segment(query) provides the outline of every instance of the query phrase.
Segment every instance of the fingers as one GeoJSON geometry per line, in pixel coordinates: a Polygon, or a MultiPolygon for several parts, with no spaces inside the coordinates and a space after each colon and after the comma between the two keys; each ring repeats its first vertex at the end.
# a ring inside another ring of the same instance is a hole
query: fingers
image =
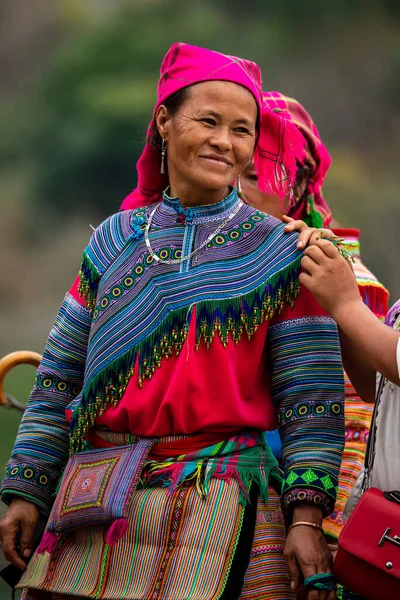
{"type": "Polygon", "coordinates": [[[317,264],[322,264],[326,259],[326,255],[323,249],[316,245],[307,248],[304,253],[304,256],[310,258],[317,264]]]}
{"type": "Polygon", "coordinates": [[[294,220],[284,215],[281,219],[288,223],[286,224],[284,228],[285,231],[298,231],[300,232],[305,230],[309,228],[308,227],[302,220],[294,220]]]}
{"type": "MultiPolygon", "coordinates": [[[[314,565],[304,565],[303,563],[302,568],[302,573],[304,580],[308,577],[309,577],[317,573],[317,567],[314,563],[314,565]]],[[[320,591],[316,590],[307,590],[306,595],[307,600],[320,600],[320,591]]]]}
{"type": "Polygon", "coordinates": [[[319,266],[312,258],[308,256],[304,256],[301,261],[301,266],[303,270],[307,273],[311,275],[315,274],[315,273],[319,266]]]}
{"type": "Polygon", "coordinates": [[[331,241],[323,239],[319,239],[316,243],[315,247],[317,247],[321,249],[324,253],[324,254],[330,258],[341,258],[339,252],[336,247],[331,241]]]}
{"type": "Polygon", "coordinates": [[[21,522],[21,536],[20,543],[21,553],[24,558],[29,559],[31,555],[33,550],[35,531],[37,521],[28,517],[21,522]]]}
{"type": "Polygon", "coordinates": [[[8,561],[18,568],[22,570],[26,570],[26,564],[19,555],[16,546],[17,535],[19,532],[19,528],[18,524],[14,523],[8,523],[3,521],[1,529],[3,531],[1,536],[4,555],[7,561],[8,561]]]}
{"type": "Polygon", "coordinates": [[[308,245],[309,245],[312,238],[315,233],[314,229],[310,228],[308,228],[300,232],[297,244],[297,248],[300,249],[304,248],[308,245]]]}
{"type": "Polygon", "coordinates": [[[290,584],[292,592],[296,592],[299,586],[301,574],[299,566],[295,555],[291,554],[286,557],[287,565],[288,567],[290,584]]]}
{"type": "Polygon", "coordinates": [[[313,284],[313,279],[311,275],[304,270],[301,274],[300,272],[299,280],[301,285],[303,286],[311,292],[312,292],[313,284]]]}
{"type": "Polygon", "coordinates": [[[317,590],[312,590],[308,592],[307,596],[307,600],[321,600],[321,592],[317,590]]]}
{"type": "Polygon", "coordinates": [[[309,228],[303,221],[299,220],[294,220],[284,215],[282,217],[283,221],[289,223],[283,228],[287,233],[296,231],[300,232],[300,234],[297,243],[297,248],[300,249],[305,248],[309,242],[315,230],[314,228],[309,228]]]}

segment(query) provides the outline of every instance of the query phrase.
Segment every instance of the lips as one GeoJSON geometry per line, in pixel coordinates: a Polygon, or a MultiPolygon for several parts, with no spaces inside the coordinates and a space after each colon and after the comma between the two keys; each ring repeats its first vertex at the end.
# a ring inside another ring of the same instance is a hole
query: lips
{"type": "Polygon", "coordinates": [[[232,167],[233,165],[227,158],[221,155],[216,154],[212,153],[213,154],[209,154],[200,156],[200,157],[213,163],[222,165],[228,167],[232,167]]]}

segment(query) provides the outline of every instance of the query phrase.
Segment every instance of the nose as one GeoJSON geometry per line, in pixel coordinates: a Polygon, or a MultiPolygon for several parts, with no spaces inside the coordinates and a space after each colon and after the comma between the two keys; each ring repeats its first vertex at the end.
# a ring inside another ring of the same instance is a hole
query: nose
{"type": "Polygon", "coordinates": [[[212,134],[209,140],[210,145],[212,146],[220,152],[225,152],[229,151],[232,147],[232,143],[229,128],[221,126],[215,128],[212,132],[212,134]]]}

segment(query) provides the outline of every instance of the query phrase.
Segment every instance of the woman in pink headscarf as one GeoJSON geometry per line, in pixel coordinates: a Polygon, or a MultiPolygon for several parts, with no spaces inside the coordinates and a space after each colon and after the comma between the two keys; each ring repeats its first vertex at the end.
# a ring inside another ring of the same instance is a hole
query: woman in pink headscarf
{"type": "Polygon", "coordinates": [[[138,187],[123,201],[122,210],[97,227],[85,249],[79,275],[63,302],[51,332],[2,485],[2,498],[11,505],[0,527],[1,542],[7,558],[22,570],[32,553],[33,532],[39,517],[47,519],[46,531],[21,580],[24,599],[58,600],[68,598],[180,600],[291,599],[303,578],[309,600],[333,599],[335,583],[320,523],[334,506],[343,439],[343,380],[336,326],[298,282],[302,254],[297,248],[297,234],[284,234],[282,223],[245,204],[233,186],[254,155],[262,189],[285,197],[295,173],[301,137],[288,121],[270,110],[268,127],[260,128],[261,78],[257,64],[186,44],[174,44],[162,62],[157,101],[144,150],[138,164],[138,187]],[[279,424],[283,445],[284,467],[281,473],[262,432],[279,424]],[[283,556],[284,545],[292,558],[290,575],[283,556]]]}
{"type": "MultiPolygon", "coordinates": [[[[253,165],[246,168],[241,178],[245,198],[257,208],[280,218],[286,215],[297,220],[302,220],[317,231],[312,241],[321,234],[320,228],[329,226],[331,219],[331,211],[323,196],[323,184],[331,163],[331,158],[310,115],[299,102],[278,92],[264,92],[263,97],[263,108],[267,117],[265,125],[268,128],[268,114],[272,109],[290,120],[304,137],[306,143],[305,152],[297,156],[297,174],[291,198],[289,194],[283,199],[265,194],[259,189],[257,173],[253,165]]],[[[336,542],[344,524],[343,517],[344,508],[363,466],[365,453],[373,407],[362,400],[345,373],[346,404],[345,408],[346,440],[339,480],[339,490],[335,509],[324,522],[324,530],[332,542],[336,542]]],[[[377,317],[384,318],[388,309],[388,291],[367,268],[360,260],[359,230],[342,228],[330,230],[343,240],[343,248],[354,255],[353,267],[360,295],[364,302],[377,317]]],[[[345,344],[342,348],[342,354],[345,360],[348,352],[345,344]]],[[[291,223],[286,229],[292,231],[296,223],[291,223]]],[[[374,393],[369,401],[374,402],[374,393]]],[[[261,129],[264,121],[261,117],[261,129]]]]}
{"type": "MultiPolygon", "coordinates": [[[[294,125],[304,138],[305,146],[298,146],[296,154],[296,176],[292,191],[283,199],[277,196],[265,194],[258,181],[257,165],[250,164],[242,175],[242,185],[245,197],[259,208],[279,218],[285,215],[297,220],[302,220],[311,227],[320,228],[328,227],[332,219],[331,211],[323,196],[322,188],[326,176],[331,164],[331,158],[310,115],[299,102],[278,92],[263,92],[262,114],[268,115],[271,110],[277,113],[294,125]]],[[[268,127],[268,118],[264,126],[261,118],[261,128],[268,127]]]]}

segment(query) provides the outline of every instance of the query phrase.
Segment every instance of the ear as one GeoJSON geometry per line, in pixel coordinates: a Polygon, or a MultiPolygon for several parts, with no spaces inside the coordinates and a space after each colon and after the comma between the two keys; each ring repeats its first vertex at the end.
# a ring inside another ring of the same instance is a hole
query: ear
{"type": "Polygon", "coordinates": [[[162,139],[164,139],[167,141],[168,134],[168,130],[170,126],[170,121],[171,117],[168,113],[168,111],[165,105],[160,105],[156,112],[155,119],[158,131],[162,139]]]}

